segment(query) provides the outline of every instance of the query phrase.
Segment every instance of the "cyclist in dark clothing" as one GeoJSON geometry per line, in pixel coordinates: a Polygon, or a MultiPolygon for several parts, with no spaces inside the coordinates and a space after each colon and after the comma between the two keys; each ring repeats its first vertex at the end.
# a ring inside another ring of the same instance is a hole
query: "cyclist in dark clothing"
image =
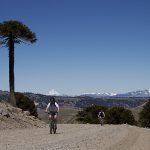
{"type": "Polygon", "coordinates": [[[105,114],[104,111],[100,110],[100,112],[98,114],[98,118],[102,127],[103,124],[103,119],[105,118],[105,114]]]}

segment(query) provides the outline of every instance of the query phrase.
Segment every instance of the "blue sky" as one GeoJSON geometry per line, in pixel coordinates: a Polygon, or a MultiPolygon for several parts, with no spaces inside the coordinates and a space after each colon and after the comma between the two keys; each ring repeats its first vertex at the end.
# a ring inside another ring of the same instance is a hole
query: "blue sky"
{"type": "MultiPolygon", "coordinates": [[[[95,0],[30,0],[32,1],[18,0],[0,0],[0,22],[11,19],[20,21],[27,25],[32,31],[36,33],[38,40],[36,44],[30,45],[23,44],[19,45],[15,45],[15,87],[16,91],[41,93],[46,94],[53,89],[57,91],[61,94],[77,95],[82,93],[101,92],[110,92],[119,93],[142,89],[150,89],[150,8],[150,1],[146,0],[95,0]]],[[[0,90],[9,90],[8,75],[8,49],[0,47],[0,90]]]]}

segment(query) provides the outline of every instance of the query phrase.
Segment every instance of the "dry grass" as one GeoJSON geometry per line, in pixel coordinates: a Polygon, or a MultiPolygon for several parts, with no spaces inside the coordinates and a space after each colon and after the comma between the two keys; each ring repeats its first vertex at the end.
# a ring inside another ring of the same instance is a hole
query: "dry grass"
{"type": "MultiPolygon", "coordinates": [[[[76,118],[76,114],[78,113],[79,109],[65,107],[64,108],[60,108],[60,111],[58,117],[58,123],[77,123],[76,118]]],[[[41,117],[41,121],[42,120],[47,123],[48,123],[48,114],[46,114],[44,110],[40,109],[38,109],[38,115],[40,119],[41,117]]]]}
{"type": "Polygon", "coordinates": [[[140,120],[139,119],[139,113],[142,111],[143,107],[146,103],[143,104],[137,107],[129,109],[132,111],[132,112],[134,116],[136,121],[140,120]]]}

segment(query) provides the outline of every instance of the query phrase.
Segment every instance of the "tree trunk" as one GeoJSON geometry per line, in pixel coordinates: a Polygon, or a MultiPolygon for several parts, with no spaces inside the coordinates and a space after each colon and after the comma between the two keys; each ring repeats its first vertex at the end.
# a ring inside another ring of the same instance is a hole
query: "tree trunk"
{"type": "Polygon", "coordinates": [[[16,106],[16,101],[14,91],[15,93],[14,82],[14,43],[12,34],[10,34],[9,39],[9,81],[10,95],[10,103],[14,106],[16,106]]]}

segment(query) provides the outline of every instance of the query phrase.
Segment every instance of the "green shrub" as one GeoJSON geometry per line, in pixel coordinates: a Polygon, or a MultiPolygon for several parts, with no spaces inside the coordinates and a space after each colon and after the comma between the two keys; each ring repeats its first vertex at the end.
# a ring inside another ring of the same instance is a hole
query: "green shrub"
{"type": "Polygon", "coordinates": [[[83,109],[83,111],[79,111],[77,115],[77,121],[82,121],[80,122],[85,123],[98,124],[99,123],[98,116],[99,111],[102,110],[105,112],[106,112],[107,108],[108,107],[93,105],[95,106],[91,106],[83,109]]]}
{"type": "Polygon", "coordinates": [[[140,117],[139,122],[142,127],[146,127],[150,128],[150,99],[145,105],[140,113],[140,117]]]}
{"type": "Polygon", "coordinates": [[[16,103],[17,107],[18,107],[25,111],[29,111],[30,113],[30,115],[32,115],[36,117],[38,117],[37,110],[37,109],[33,101],[31,100],[26,96],[21,93],[15,93],[16,101],[16,103]]]}
{"type": "Polygon", "coordinates": [[[123,124],[127,123],[132,125],[135,124],[135,120],[133,115],[131,111],[122,107],[113,107],[109,109],[108,110],[105,118],[106,122],[106,123],[111,124],[123,124]]]}

